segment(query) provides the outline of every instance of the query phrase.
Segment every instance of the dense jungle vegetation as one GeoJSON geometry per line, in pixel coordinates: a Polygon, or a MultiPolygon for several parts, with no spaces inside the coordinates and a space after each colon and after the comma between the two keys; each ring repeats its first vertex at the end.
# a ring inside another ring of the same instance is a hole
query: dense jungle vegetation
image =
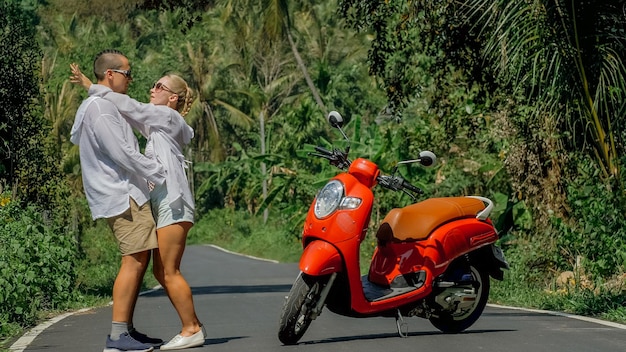
{"type": "MultiPolygon", "coordinates": [[[[186,155],[194,163],[189,174],[197,202],[198,222],[190,235],[190,243],[211,242],[256,255],[296,261],[302,221],[315,192],[336,170],[325,162],[307,157],[312,145],[343,146],[342,137],[325,123],[324,115],[336,109],[348,120],[346,130],[352,141],[351,154],[370,158],[389,171],[398,161],[412,159],[423,149],[438,154],[439,164],[429,171],[412,165],[399,170],[430,196],[485,195],[498,204],[494,216],[511,269],[505,273],[505,281],[494,283],[492,302],[578,313],[626,322],[626,195],[624,185],[626,127],[626,5],[624,1],[559,0],[513,1],[499,0],[331,1],[239,0],[0,0],[0,318],[0,346],[53,312],[106,303],[117,268],[117,252],[104,223],[92,220],[83,194],[77,147],[68,142],[75,111],[86,93],[69,82],[69,63],[76,62],[89,75],[94,57],[101,49],[117,48],[130,57],[134,79],[128,95],[148,102],[148,87],[166,72],[177,72],[188,81],[198,97],[187,119],[197,133],[186,155]]],[[[389,209],[408,204],[408,197],[378,190],[371,229],[389,209]]],[[[365,261],[373,246],[373,239],[363,243],[365,261]]]]}

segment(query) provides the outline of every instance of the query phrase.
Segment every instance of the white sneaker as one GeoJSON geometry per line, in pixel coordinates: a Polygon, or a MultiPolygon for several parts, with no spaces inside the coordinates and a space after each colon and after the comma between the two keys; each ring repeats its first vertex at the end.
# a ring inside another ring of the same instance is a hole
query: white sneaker
{"type": "Polygon", "coordinates": [[[194,347],[198,347],[204,345],[205,339],[204,327],[201,327],[201,330],[194,334],[186,337],[179,334],[177,335],[164,345],[160,346],[160,350],[176,350],[189,348],[194,347]]]}

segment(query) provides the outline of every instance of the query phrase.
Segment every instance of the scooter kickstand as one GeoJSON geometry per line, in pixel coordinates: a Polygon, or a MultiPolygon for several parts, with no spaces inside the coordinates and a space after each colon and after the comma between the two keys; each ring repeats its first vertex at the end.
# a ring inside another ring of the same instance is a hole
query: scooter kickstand
{"type": "Polygon", "coordinates": [[[404,338],[408,337],[408,325],[404,320],[400,312],[400,310],[397,310],[396,320],[397,330],[399,334],[400,337],[404,338]]]}

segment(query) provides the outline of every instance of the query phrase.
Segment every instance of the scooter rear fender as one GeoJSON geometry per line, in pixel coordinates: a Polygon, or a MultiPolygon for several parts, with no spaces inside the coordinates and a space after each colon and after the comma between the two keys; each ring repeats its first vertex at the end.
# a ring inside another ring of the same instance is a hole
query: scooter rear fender
{"type": "Polygon", "coordinates": [[[299,266],[301,271],[309,275],[316,276],[327,275],[335,272],[339,272],[343,270],[343,260],[338,250],[334,246],[327,242],[319,240],[315,240],[306,246],[300,259],[299,266]]]}
{"type": "MultiPolygon", "coordinates": [[[[484,247],[490,250],[492,244],[496,242],[498,238],[496,231],[489,221],[481,221],[474,218],[455,220],[441,226],[430,234],[427,239],[416,241],[391,241],[387,244],[378,246],[372,258],[369,274],[370,281],[382,285],[389,285],[399,276],[424,270],[433,278],[443,273],[455,259],[484,247]]],[[[492,275],[496,278],[502,277],[495,270],[492,275]]],[[[495,254],[489,253],[489,258],[493,258],[495,254]]]]}

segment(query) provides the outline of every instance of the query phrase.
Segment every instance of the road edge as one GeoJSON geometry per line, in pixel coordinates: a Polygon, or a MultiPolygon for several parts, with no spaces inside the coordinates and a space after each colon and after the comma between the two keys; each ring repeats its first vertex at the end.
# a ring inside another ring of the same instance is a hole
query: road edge
{"type": "MultiPolygon", "coordinates": [[[[37,336],[51,326],[68,317],[95,309],[101,307],[87,307],[75,311],[69,312],[64,313],[52,318],[47,320],[28,331],[14,342],[9,348],[8,351],[13,352],[23,352],[37,336]]],[[[144,291],[139,294],[141,296],[153,292],[157,290],[162,289],[162,285],[158,285],[153,288],[149,290],[144,291]]],[[[112,301],[111,301],[104,307],[112,305],[112,301]]]]}
{"type": "Polygon", "coordinates": [[[594,323],[611,327],[619,329],[626,330],[626,325],[614,322],[588,317],[572,314],[561,312],[552,311],[526,308],[507,306],[495,304],[488,304],[486,305],[495,308],[499,308],[513,310],[518,310],[522,311],[553,315],[584,321],[594,323]]]}
{"type": "Polygon", "coordinates": [[[244,257],[261,261],[271,262],[276,264],[280,263],[279,261],[275,260],[257,257],[236,252],[231,251],[223,248],[216,245],[211,244],[207,244],[203,246],[206,246],[211,247],[221,251],[227,253],[234,255],[240,256],[244,257]]]}
{"type": "MultiPolygon", "coordinates": [[[[70,316],[88,311],[98,307],[87,307],[89,308],[84,308],[71,312],[67,312],[47,320],[31,329],[16,340],[8,349],[11,352],[23,352],[38,335],[54,324],[70,316]]],[[[278,261],[246,255],[231,251],[215,245],[209,244],[205,245],[230,254],[266,262],[279,263],[278,261]]],[[[140,296],[163,288],[159,285],[150,290],[144,291],[139,294],[140,296]]],[[[112,305],[112,301],[107,304],[107,306],[112,305]]]]}
{"type": "MultiPolygon", "coordinates": [[[[65,313],[50,319],[33,328],[23,335],[14,343],[9,347],[9,351],[14,352],[23,352],[38,335],[46,329],[56,323],[70,316],[94,309],[95,307],[85,308],[72,312],[65,313]]],[[[626,325],[594,318],[581,316],[567,313],[518,307],[507,306],[495,304],[487,304],[488,307],[496,308],[529,312],[551,315],[564,317],[588,322],[611,327],[619,329],[626,330],[626,325]]],[[[161,288],[159,285],[153,289],[140,293],[145,294],[161,288]]],[[[264,259],[247,256],[246,257],[263,260],[264,259]]],[[[226,250],[223,250],[228,253],[233,253],[226,250]]],[[[220,248],[214,245],[218,250],[220,248]]]]}
{"type": "MultiPolygon", "coordinates": [[[[91,307],[89,308],[84,308],[71,312],[64,313],[47,320],[28,331],[14,342],[9,348],[9,352],[23,352],[38,335],[54,324],[70,316],[88,311],[97,307],[91,307]]],[[[544,310],[507,306],[495,304],[487,304],[487,306],[504,309],[515,310],[538,313],[558,316],[594,323],[619,329],[626,330],[626,325],[622,324],[594,318],[581,316],[567,313],[544,310]]],[[[241,256],[257,260],[275,263],[279,263],[278,261],[261,258],[256,257],[230,251],[215,245],[205,245],[233,255],[241,256]]],[[[159,285],[152,289],[139,293],[143,295],[163,288],[159,285]]],[[[110,301],[108,305],[113,304],[110,301]]]]}

